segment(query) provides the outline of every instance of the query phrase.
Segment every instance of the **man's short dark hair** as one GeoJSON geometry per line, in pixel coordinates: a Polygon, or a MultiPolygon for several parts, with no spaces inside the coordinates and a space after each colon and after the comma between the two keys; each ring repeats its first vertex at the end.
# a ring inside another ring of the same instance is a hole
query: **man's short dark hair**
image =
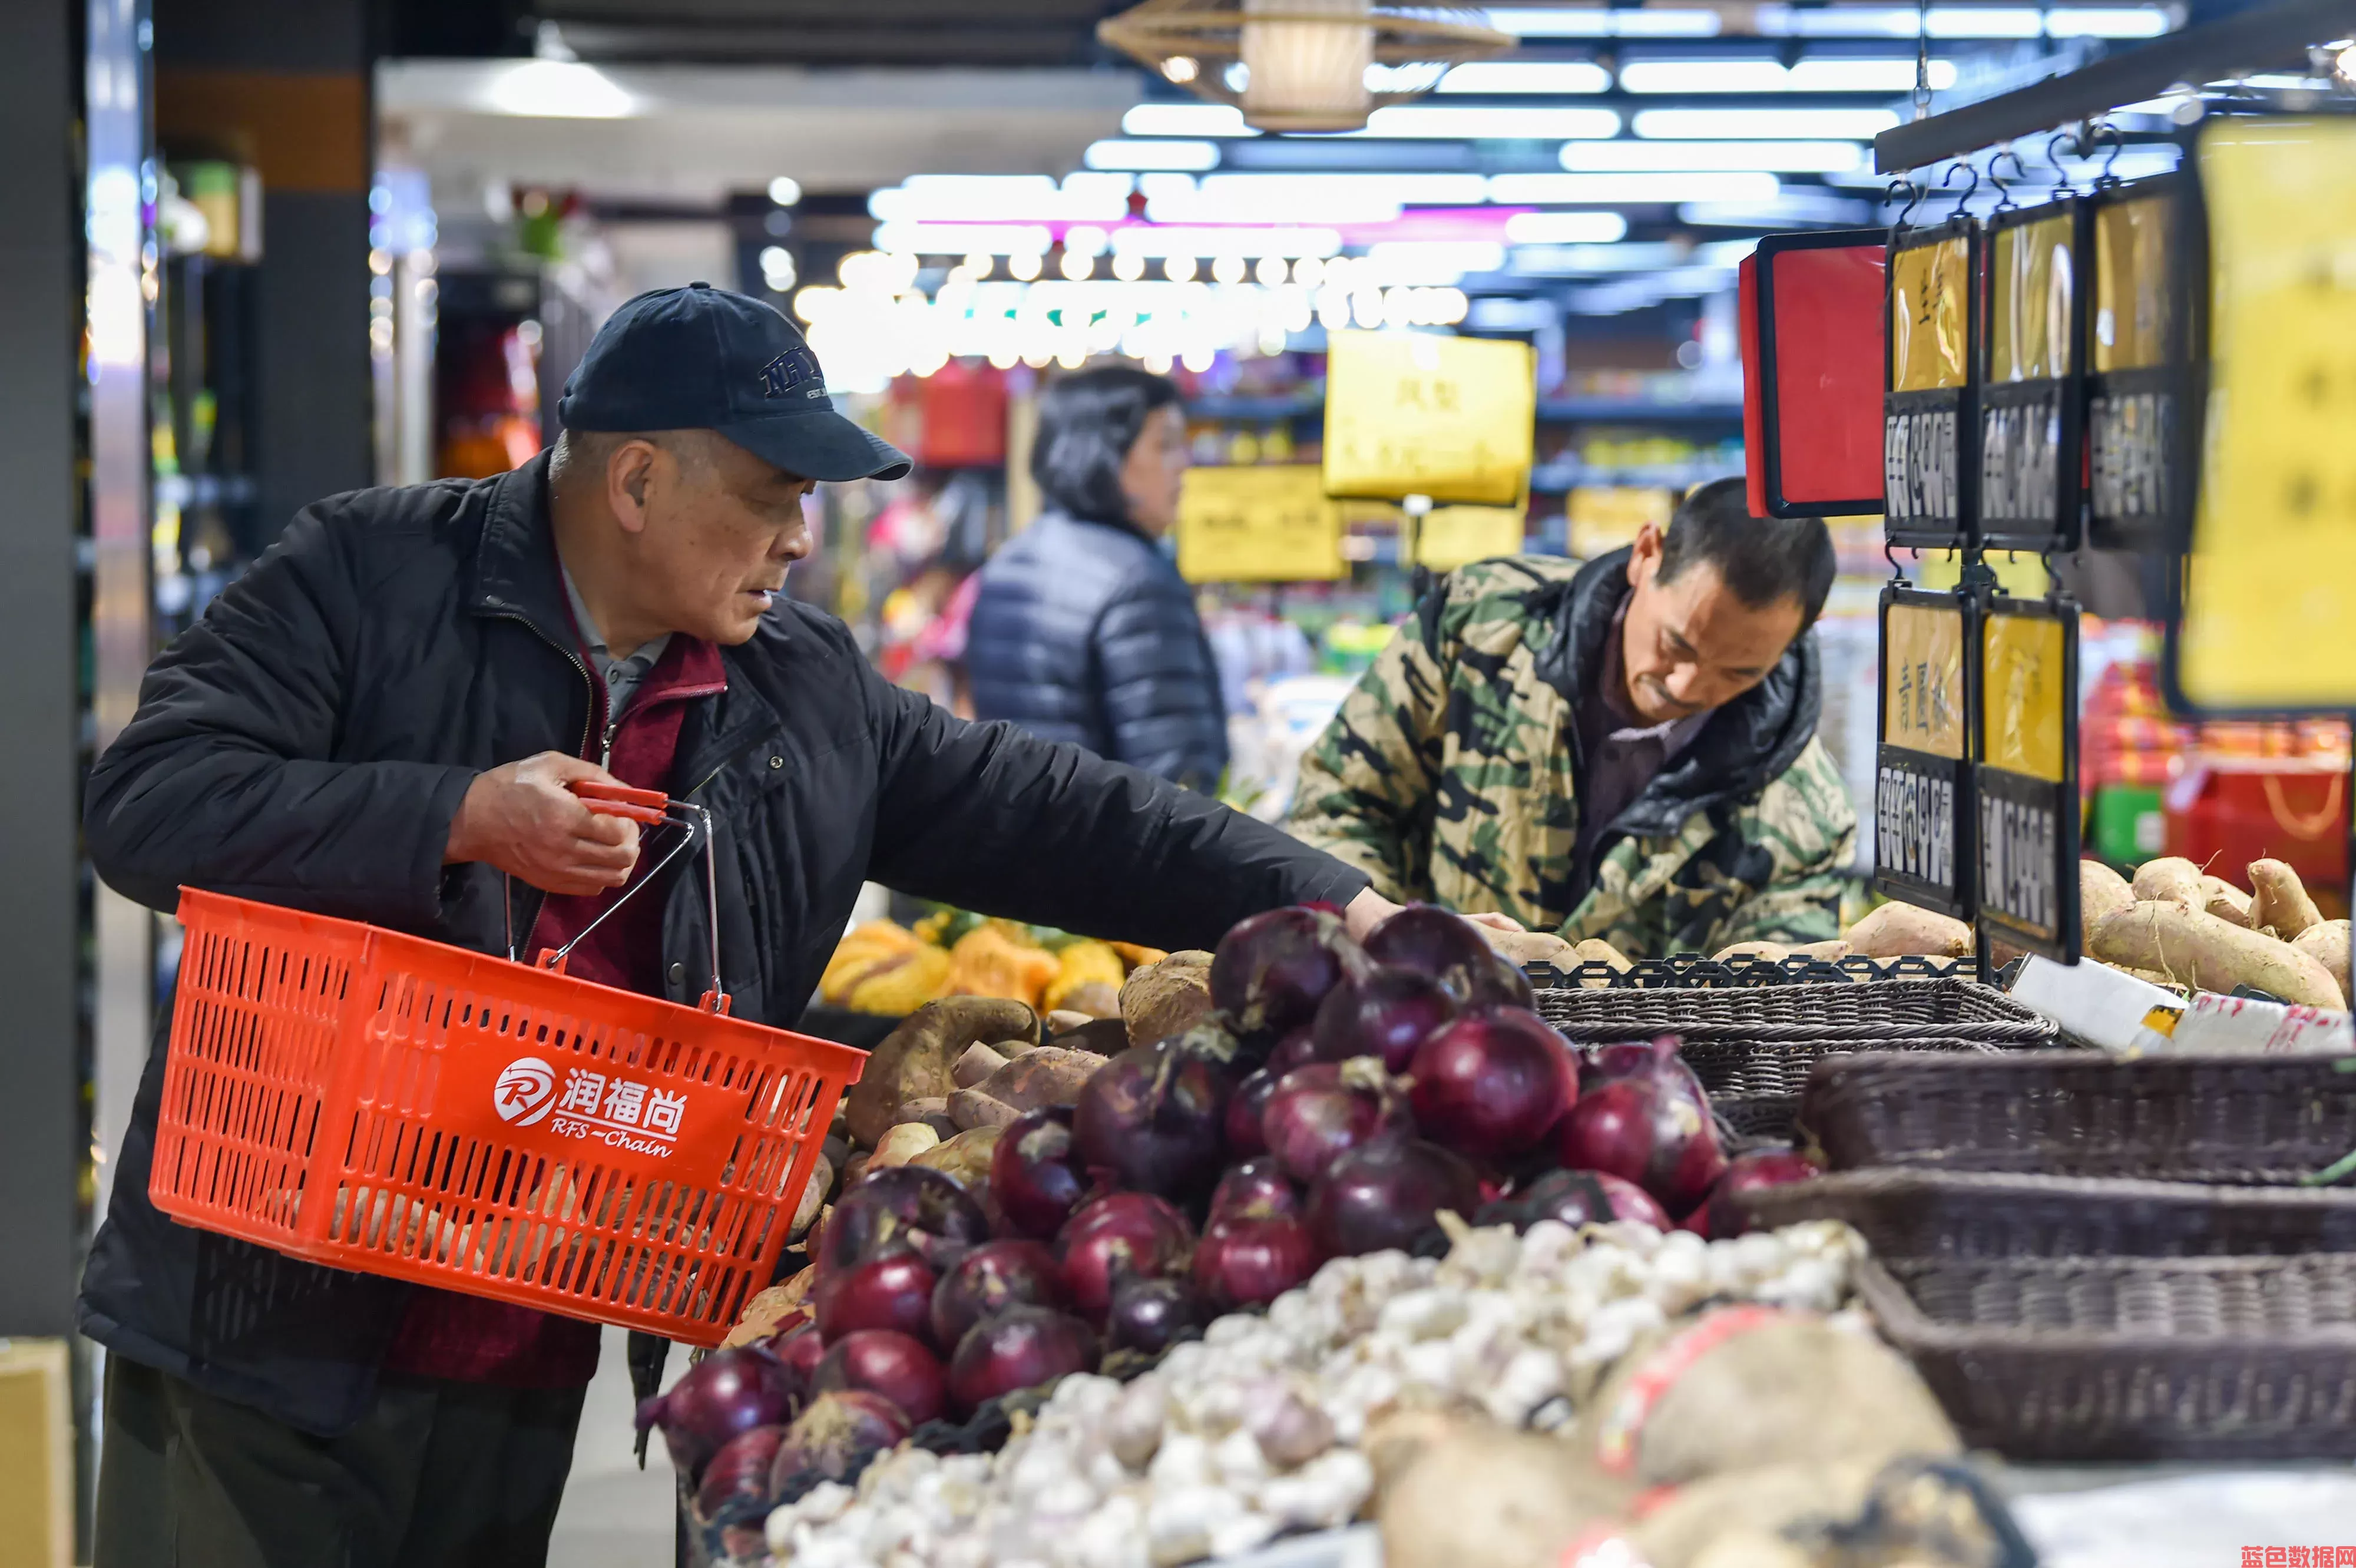
{"type": "Polygon", "coordinates": [[[1745,482],[1740,478],[1717,480],[1694,488],[1677,507],[1665,535],[1657,581],[1667,584],[1697,561],[1713,564],[1726,586],[1749,608],[1764,609],[1786,598],[1795,599],[1803,609],[1803,630],[1820,616],[1836,574],[1836,555],[1826,525],[1818,518],[1762,519],[1748,510],[1745,482]]]}
{"type": "Polygon", "coordinates": [[[1182,401],[1181,390],[1170,379],[1129,366],[1112,365],[1065,376],[1052,382],[1039,398],[1037,430],[1031,458],[1031,472],[1049,504],[1080,520],[1116,523],[1129,521],[1128,505],[1120,485],[1121,467],[1152,412],[1182,401]]]}

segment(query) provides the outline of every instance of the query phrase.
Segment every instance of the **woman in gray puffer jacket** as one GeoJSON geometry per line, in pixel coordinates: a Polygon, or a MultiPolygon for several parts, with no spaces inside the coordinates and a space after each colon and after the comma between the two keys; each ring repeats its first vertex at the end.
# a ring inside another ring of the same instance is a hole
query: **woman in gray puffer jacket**
{"type": "Polygon", "coordinates": [[[968,634],[967,666],[975,715],[982,720],[1005,719],[1044,739],[1075,742],[1104,757],[1205,791],[1215,790],[1227,764],[1225,703],[1218,672],[1189,588],[1154,542],[1173,524],[1187,456],[1179,389],[1166,378],[1117,365],[1064,377],[1042,394],[1031,469],[1048,503],[1043,516],[1002,547],[984,566],[968,634]]]}

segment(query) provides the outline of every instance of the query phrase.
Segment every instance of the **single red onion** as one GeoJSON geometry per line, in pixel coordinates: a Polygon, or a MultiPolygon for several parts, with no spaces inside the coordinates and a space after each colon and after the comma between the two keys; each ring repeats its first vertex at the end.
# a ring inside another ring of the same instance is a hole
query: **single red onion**
{"type": "Polygon", "coordinates": [[[796,1408],[806,1402],[818,1363],[823,1357],[825,1338],[817,1327],[813,1317],[773,1336],[761,1343],[772,1351],[795,1380],[796,1408]]]}
{"type": "Polygon", "coordinates": [[[908,1252],[893,1252],[819,1275],[812,1292],[819,1330],[829,1346],[845,1335],[862,1329],[891,1329],[922,1339],[930,1335],[930,1306],[937,1277],[922,1258],[908,1252]]]}
{"type": "Polygon", "coordinates": [[[1536,1015],[1515,1008],[1493,1008],[1462,1017],[1429,1037],[1414,1055],[1410,1100],[1417,1125],[1432,1140],[1461,1152],[1488,1156],[1515,1155],[1536,1146],[1566,1111],[1564,1054],[1561,1037],[1536,1015]]]}
{"type": "Polygon", "coordinates": [[[1271,1065],[1244,1078],[1229,1100],[1224,1116],[1224,1131],[1228,1156],[1259,1156],[1267,1152],[1261,1126],[1263,1111],[1284,1074],[1271,1065]]]}
{"type": "Polygon", "coordinates": [[[1263,1067],[1278,1078],[1297,1067],[1303,1066],[1318,1058],[1314,1024],[1298,1027],[1288,1034],[1270,1052],[1263,1067]]]}
{"type": "Polygon", "coordinates": [[[1236,1217],[1299,1217],[1304,1209],[1300,1192],[1272,1156],[1261,1155],[1231,1167],[1222,1177],[1210,1198],[1208,1213],[1210,1219],[1236,1217]]]}
{"type": "Polygon", "coordinates": [[[1073,1145],[1073,1112],[1069,1107],[1051,1107],[1029,1112],[1010,1123],[993,1148],[989,1180],[990,1191],[1009,1228],[1020,1234],[1042,1240],[1051,1238],[1086,1196],[1088,1185],[1073,1145]]]}
{"type": "Polygon", "coordinates": [[[868,1173],[844,1191],[834,1206],[812,1257],[821,1274],[856,1265],[892,1251],[914,1251],[935,1269],[946,1267],[965,1249],[990,1239],[988,1219],[980,1205],[948,1175],[927,1167],[905,1165],[868,1173]]]}
{"type": "Polygon", "coordinates": [[[730,1440],[752,1428],[785,1423],[798,1392],[791,1375],[776,1357],[760,1348],[741,1347],[715,1351],[690,1368],[669,1390],[640,1402],[635,1416],[638,1431],[659,1425],[675,1468],[696,1483],[709,1459],[730,1440]]]}
{"type": "Polygon", "coordinates": [[[1664,1035],[1648,1041],[1621,1042],[1591,1047],[1582,1054],[1579,1066],[1580,1085],[1582,1090],[1599,1087],[1603,1083],[1629,1078],[1652,1078],[1685,1095],[1707,1115],[1709,1110],[1707,1090],[1679,1054],[1680,1040],[1675,1036],[1664,1035]]]}
{"type": "Polygon", "coordinates": [[[1164,1199],[1143,1193],[1113,1193],[1082,1207],[1059,1234],[1055,1247],[1065,1289],[1074,1309],[1091,1322],[1103,1322],[1116,1287],[1124,1279],[1175,1276],[1184,1273],[1194,1236],[1183,1215],[1164,1199]]]}
{"type": "Polygon", "coordinates": [[[1644,1223],[1664,1231],[1670,1228],[1669,1217],[1651,1196],[1632,1183],[1602,1172],[1555,1170],[1547,1173],[1514,1196],[1483,1206],[1478,1224],[1510,1223],[1519,1231],[1540,1219],[1553,1219],[1575,1227],[1625,1219],[1644,1223]]]}
{"type": "Polygon", "coordinates": [[[1194,1193],[1213,1180],[1224,1152],[1224,1114],[1231,1086],[1226,1069],[1215,1056],[1226,1037],[1215,1027],[1198,1027],[1183,1036],[1123,1052],[1095,1071],[1080,1092],[1074,1121],[1075,1140],[1083,1163],[1090,1171],[1109,1173],[1117,1187],[1175,1197],[1194,1193]]]}
{"type": "Polygon", "coordinates": [[[861,1330],[844,1336],[829,1348],[818,1367],[812,1384],[819,1393],[853,1388],[882,1395],[901,1411],[912,1427],[937,1417],[946,1404],[945,1369],[926,1344],[909,1336],[891,1330],[861,1330]]]}
{"type": "Polygon", "coordinates": [[[863,1390],[841,1389],[822,1393],[789,1425],[776,1453],[771,1475],[771,1496],[778,1495],[800,1477],[811,1471],[833,1479],[841,1480],[862,1453],[895,1445],[906,1439],[912,1430],[906,1417],[889,1399],[863,1390]]]}
{"type": "Polygon", "coordinates": [[[989,1242],[969,1251],[940,1279],[932,1296],[930,1316],[934,1344],[955,1347],[976,1322],[1014,1305],[1028,1305],[1059,1308],[1066,1305],[1060,1267],[1052,1249],[1044,1243],[1025,1239],[989,1242]]]}
{"type": "Polygon", "coordinates": [[[1358,1058],[1344,1063],[1317,1062],[1291,1071],[1280,1082],[1262,1113],[1262,1135],[1269,1155],[1288,1176],[1303,1183],[1315,1180],[1338,1155],[1387,1133],[1411,1132],[1405,1098],[1375,1058],[1358,1058]]]}
{"type": "Polygon", "coordinates": [[[1454,1153],[1425,1141],[1394,1137],[1355,1149],[1337,1158],[1312,1190],[1309,1211],[1311,1234],[1323,1252],[1330,1256],[1355,1256],[1390,1248],[1408,1249],[1446,1209],[1468,1217],[1477,1211],[1480,1200],[1478,1179],[1470,1165],[1454,1153]]]}
{"type": "Polygon", "coordinates": [[[1786,1146],[1753,1149],[1732,1157],[1708,1195],[1691,1218],[1701,1233],[1714,1240],[1730,1239],[1752,1229],[1751,1217],[1739,1200],[1742,1193],[1813,1179],[1822,1173],[1816,1165],[1786,1146]]]}
{"type": "Polygon", "coordinates": [[[1418,1047],[1458,1013],[1458,1002],[1435,978],[1412,969],[1386,965],[1336,986],[1319,1008],[1313,1041],[1317,1059],[1338,1062],[1358,1057],[1378,1057],[1394,1074],[1406,1072],[1418,1047]]]}
{"type": "Polygon", "coordinates": [[[772,1496],[771,1480],[775,1456],[787,1431],[781,1423],[754,1427],[739,1434],[721,1447],[707,1463],[695,1494],[695,1509],[703,1520],[712,1520],[729,1504],[741,1501],[757,1507],[765,1506],[772,1496]]]}
{"type": "Polygon", "coordinates": [[[1426,903],[1408,906],[1376,927],[1366,940],[1365,952],[1376,963],[1405,968],[1435,980],[1463,1006],[1506,1005],[1528,1008],[1535,1000],[1526,974],[1491,948],[1476,926],[1451,912],[1426,903]]]}
{"type": "Polygon", "coordinates": [[[1188,1282],[1177,1278],[1124,1279],[1114,1290],[1107,1320],[1107,1348],[1156,1356],[1191,1331],[1202,1329],[1215,1315],[1210,1305],[1188,1282]]]}
{"type": "Polygon", "coordinates": [[[1296,1217],[1237,1217],[1214,1219],[1205,1229],[1195,1249],[1191,1273],[1194,1284],[1224,1312],[1262,1305],[1307,1281],[1323,1261],[1305,1224],[1296,1217]]]}
{"type": "Polygon", "coordinates": [[[1016,1306],[974,1326],[959,1343],[949,1369],[948,1389],[958,1412],[969,1414],[989,1399],[1052,1381],[1069,1373],[1094,1370],[1098,1359],[1098,1341],[1089,1326],[1068,1315],[1040,1307],[1016,1306]]]}
{"type": "Polygon", "coordinates": [[[1582,1096],[1555,1128],[1555,1154],[1565,1168],[1601,1171],[1632,1181],[1655,1197],[1672,1216],[1680,1216],[1699,1203],[1725,1168],[1726,1161],[1711,1117],[1668,1080],[1656,1075],[1608,1080],[1582,1096]]]}
{"type": "Polygon", "coordinates": [[[1297,907],[1269,910],[1234,925],[1216,947],[1209,978],[1212,1002],[1246,1036],[1273,1040],[1312,1022],[1320,1004],[1335,985],[1365,969],[1365,955],[1351,939],[1342,919],[1326,911],[1297,907]]]}

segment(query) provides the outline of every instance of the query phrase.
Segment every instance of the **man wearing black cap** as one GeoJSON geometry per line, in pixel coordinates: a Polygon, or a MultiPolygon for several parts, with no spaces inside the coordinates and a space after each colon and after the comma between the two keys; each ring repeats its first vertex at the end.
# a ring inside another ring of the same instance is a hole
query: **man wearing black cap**
{"type": "MultiPolygon", "coordinates": [[[[908,459],[834,411],[816,360],[793,327],[766,304],[701,285],[637,297],[599,332],[559,405],[567,430],[553,450],[496,479],[357,492],[317,502],[150,668],[137,714],[91,771],[87,798],[88,852],[111,886],[168,912],[182,884],[391,927],[485,951],[534,951],[584,932],[638,872],[635,828],[585,810],[568,785],[613,779],[696,801],[713,814],[716,887],[683,855],[573,951],[569,972],[685,1003],[723,988],[741,1017],[787,1026],[800,1015],[864,880],[1021,919],[1167,947],[1208,946],[1237,918],[1290,901],[1343,905],[1361,932],[1389,909],[1359,873],[1196,794],[1000,725],[970,725],[877,676],[840,622],[781,597],[787,569],[811,549],[801,504],[814,482],[904,476],[908,459]],[[720,974],[711,973],[707,908],[717,908],[720,974]]],[[[542,1562],[597,1341],[590,1325],[316,1265],[166,1219],[145,1197],[163,1081],[159,1032],[82,1285],[81,1327],[108,1349],[97,1568],[519,1568],[542,1562]]]]}

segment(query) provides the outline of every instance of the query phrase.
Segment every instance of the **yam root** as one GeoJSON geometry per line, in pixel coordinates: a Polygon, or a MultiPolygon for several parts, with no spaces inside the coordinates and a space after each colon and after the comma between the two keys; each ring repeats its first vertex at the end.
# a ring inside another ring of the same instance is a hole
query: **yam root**
{"type": "Polygon", "coordinates": [[[1078,985],[1060,998],[1064,1012],[1076,1012],[1090,1019],[1118,1018],[1119,988],[1116,984],[1102,981],[1092,981],[1078,985]]]}
{"type": "Polygon", "coordinates": [[[978,1043],[968,1047],[952,1067],[951,1077],[955,1088],[963,1089],[974,1087],[1006,1064],[1007,1059],[987,1045],[978,1043]]]}
{"type": "Polygon", "coordinates": [[[2351,991],[2351,922],[2346,919],[2321,922],[2309,927],[2293,941],[2292,947],[2320,962],[2340,989],[2343,1005],[2356,1001],[2356,991],[2351,991]]]}
{"type": "Polygon", "coordinates": [[[1130,1045],[1150,1044],[1184,1032],[1210,1010],[1209,972],[1212,955],[1198,949],[1174,952],[1158,962],[1138,968],[1128,976],[1119,995],[1119,1008],[1130,1045]]]}
{"type": "MultiPolygon", "coordinates": [[[[1573,956],[1579,963],[1602,962],[1617,972],[1624,972],[1633,967],[1632,961],[1606,940],[1595,938],[1582,940],[1574,945],[1573,956]]],[[[1583,987],[1591,989],[1608,988],[1609,982],[1601,979],[1592,978],[1580,982],[1583,987]]]]}
{"type": "Polygon", "coordinates": [[[942,1171],[977,1196],[986,1190],[989,1170],[997,1143],[1004,1131],[1002,1124],[979,1127],[966,1131],[916,1155],[910,1164],[942,1171]]]}
{"type": "Polygon", "coordinates": [[[1511,931],[1479,927],[1480,933],[1493,950],[1515,966],[1526,969],[1532,963],[1540,963],[1562,969],[1578,962],[1573,946],[1554,933],[1536,931],[1511,931]]]}
{"type": "Polygon", "coordinates": [[[2222,879],[2212,875],[2204,875],[2201,878],[2203,907],[2207,913],[2245,929],[2253,929],[2251,918],[2252,897],[2222,879]]]}
{"type": "Polygon", "coordinates": [[[980,1127],[1001,1126],[1017,1119],[1023,1112],[998,1101],[978,1089],[960,1090],[950,1097],[950,1115],[961,1130],[969,1131],[980,1127]]]}
{"type": "Polygon", "coordinates": [[[1618,1513],[1627,1503],[1626,1489],[1579,1465],[1571,1449],[1558,1439],[1503,1428],[1489,1423],[1470,1423],[1426,1442],[1380,1495],[1376,1511],[1387,1568],[1554,1568],[1582,1530],[1618,1513]]]}
{"type": "Polygon", "coordinates": [[[2226,993],[2244,984],[2289,1002],[2337,1009],[2344,1001],[2338,983],[2319,961],[2288,944],[2173,902],[2140,901],[2127,910],[2108,917],[2097,927],[2092,946],[2094,958],[2123,968],[2158,972],[2198,989],[2226,993]]]}
{"type": "Polygon", "coordinates": [[[2271,927],[2282,940],[2291,941],[2321,921],[2322,917],[2294,868],[2280,860],[2263,859],[2251,863],[2247,869],[2253,891],[2249,923],[2254,927],[2271,927]]]}
{"type": "Polygon", "coordinates": [[[2128,881],[2104,863],[2092,859],[2080,860],[2082,945],[2091,951],[2094,929],[2102,918],[2131,907],[2136,898],[2128,881]]]}
{"type": "Polygon", "coordinates": [[[923,1122],[910,1122],[894,1125],[880,1140],[869,1164],[869,1170],[878,1170],[906,1164],[916,1156],[937,1146],[944,1141],[937,1132],[923,1122]]]}
{"type": "Polygon", "coordinates": [[[1036,1042],[1040,1028],[1038,1015],[1024,1003],[991,997],[949,997],[926,1005],[905,1021],[873,1051],[847,1098],[849,1132],[857,1144],[871,1148],[897,1122],[900,1106],[907,1100],[948,1096],[958,1088],[952,1077],[954,1062],[974,1043],[1017,1037],[1036,1042]]]}
{"type": "Polygon", "coordinates": [[[2172,902],[2194,910],[2204,910],[2207,900],[2202,886],[2202,870],[2185,857],[2168,856],[2147,861],[2138,867],[2132,883],[2132,892],[2136,902],[2172,902]]]}
{"type": "Polygon", "coordinates": [[[1792,954],[1823,961],[1835,963],[1851,955],[1854,950],[1850,942],[1837,939],[1796,945],[1789,950],[1792,954]]]}
{"type": "Polygon", "coordinates": [[[1874,908],[1852,926],[1845,936],[1856,953],[1877,960],[1912,955],[1959,959],[1972,955],[1975,941],[1973,929],[1963,921],[1902,903],[1890,902],[1874,908]]]}
{"type": "Polygon", "coordinates": [[[1786,945],[1771,941],[1756,940],[1734,943],[1712,954],[1713,961],[1726,962],[1737,958],[1751,957],[1779,963],[1793,952],[1786,945]]]}
{"type": "Polygon", "coordinates": [[[1049,1106],[1075,1106],[1085,1083],[1106,1061],[1091,1052],[1044,1046],[1009,1062],[969,1090],[1009,1106],[1019,1113],[1049,1106]]]}

